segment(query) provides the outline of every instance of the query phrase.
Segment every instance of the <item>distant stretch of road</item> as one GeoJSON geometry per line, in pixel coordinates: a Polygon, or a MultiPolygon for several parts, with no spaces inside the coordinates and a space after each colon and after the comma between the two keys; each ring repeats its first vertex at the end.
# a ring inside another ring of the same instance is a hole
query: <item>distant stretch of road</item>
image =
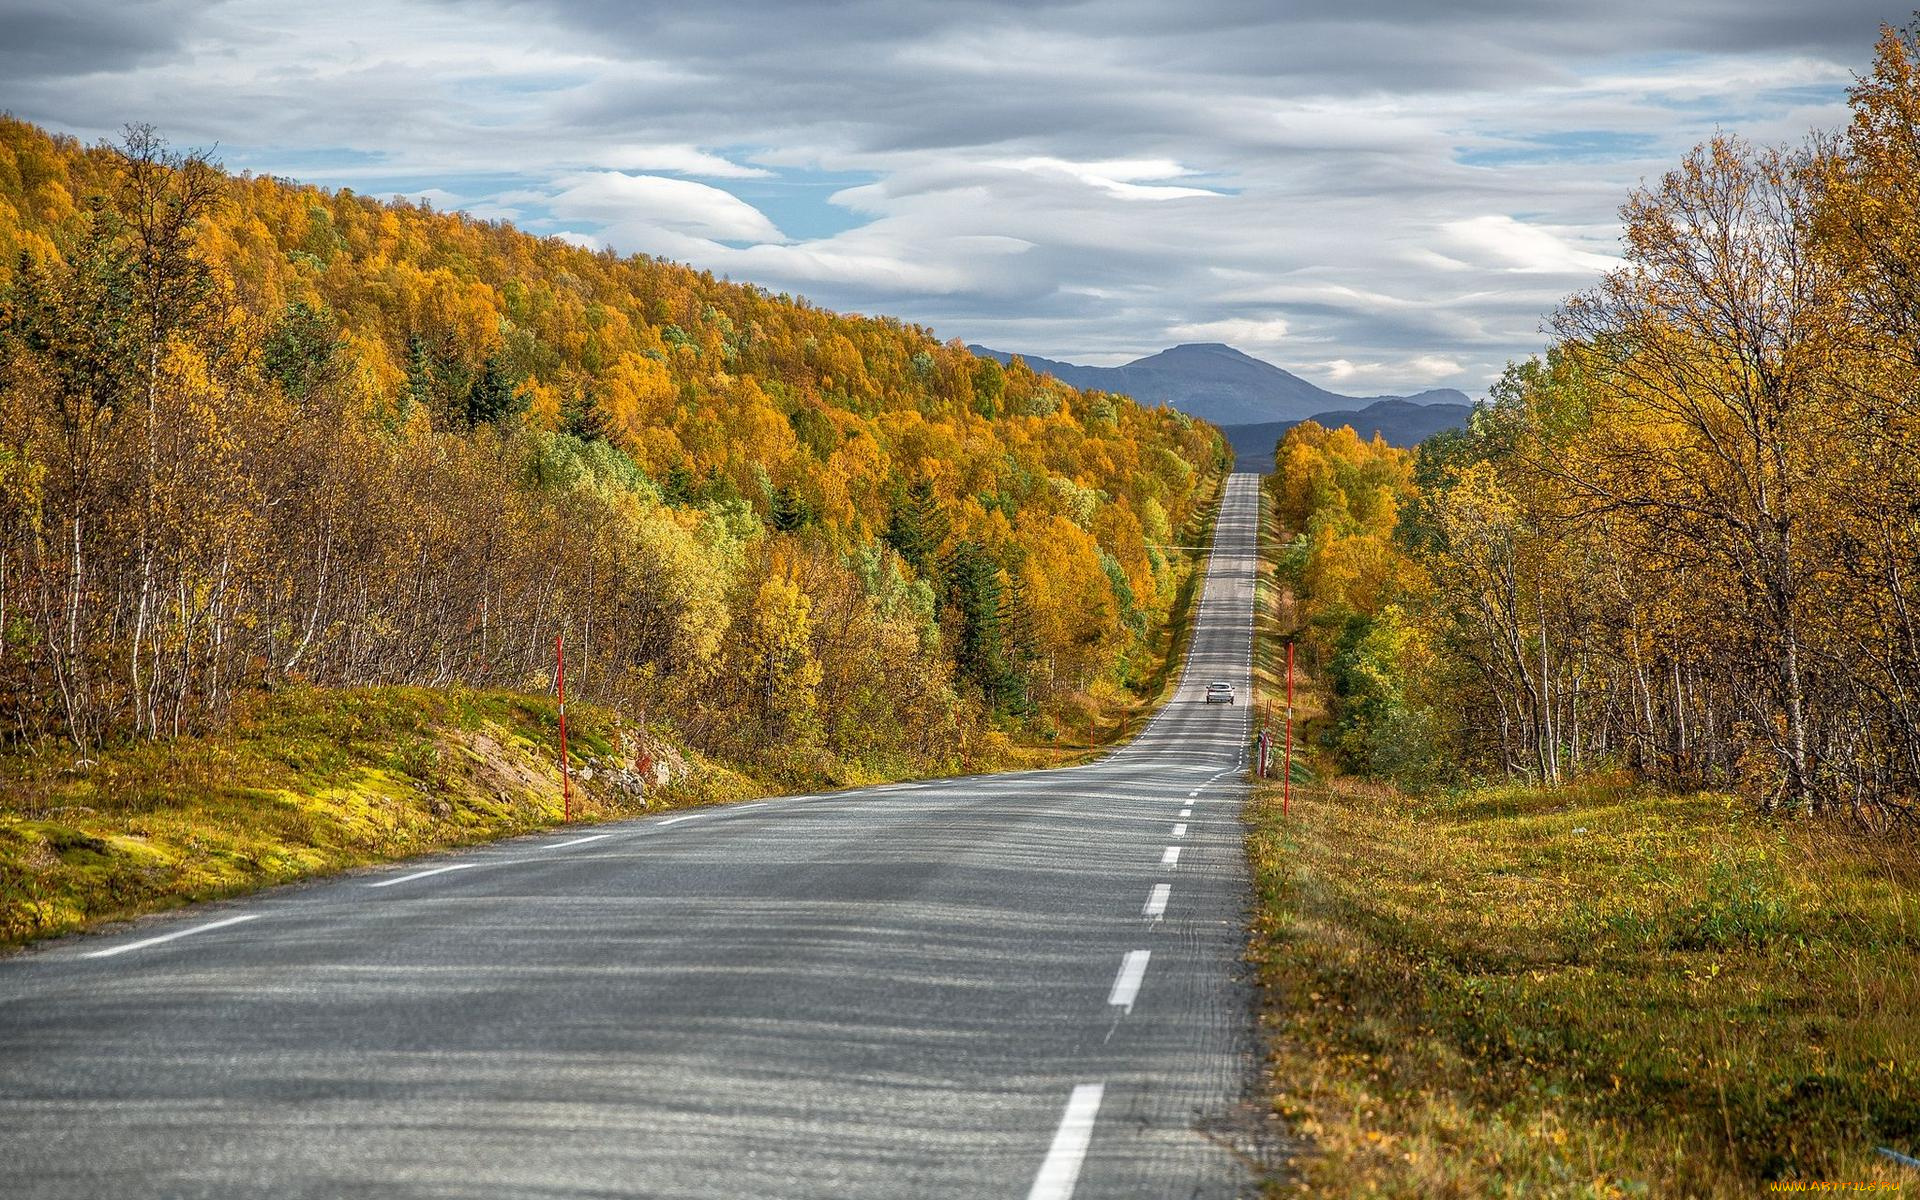
{"type": "Polygon", "coordinates": [[[1090,766],[802,796],[554,832],[149,919],[107,936],[67,938],[0,962],[0,1197],[50,1197],[922,1197],[1236,1197],[1252,1184],[1225,1135],[1255,1067],[1251,999],[1240,975],[1246,893],[1242,830],[1257,478],[1235,474],[1226,489],[1188,666],[1176,697],[1133,744],[1090,766]],[[1205,705],[1200,697],[1211,680],[1233,682],[1243,704],[1205,705]]]}

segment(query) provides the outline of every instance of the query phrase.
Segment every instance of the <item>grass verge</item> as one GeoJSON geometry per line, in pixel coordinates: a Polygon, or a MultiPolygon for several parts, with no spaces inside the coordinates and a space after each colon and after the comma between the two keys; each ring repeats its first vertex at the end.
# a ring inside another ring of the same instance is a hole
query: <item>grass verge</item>
{"type": "MultiPolygon", "coordinates": [[[[1920,1136],[1920,854],[1817,824],[1768,822],[1728,797],[1663,795],[1604,778],[1554,792],[1494,786],[1420,798],[1348,778],[1306,785],[1297,774],[1290,814],[1281,816],[1278,780],[1259,786],[1247,812],[1256,911],[1249,955],[1263,985],[1273,1108],[1313,1147],[1269,1184],[1269,1194],[1344,1197],[1741,1197],[1851,1184],[1875,1194],[1920,1194],[1920,1176],[1875,1153],[1880,1145],[1915,1155],[1920,1136]]],[[[1264,575],[1259,685],[1271,696],[1278,680],[1289,598],[1264,575]]],[[[1309,680],[1301,710],[1319,711],[1309,680]]]]}
{"type": "Polygon", "coordinates": [[[1602,782],[1552,793],[1498,787],[1421,801],[1354,781],[1296,789],[1287,820],[1268,791],[1254,805],[1250,846],[1258,907],[1253,958],[1267,989],[1275,1108],[1319,1148],[1276,1193],[1351,1196],[1751,1196],[1775,1180],[1920,1184],[1920,1177],[1875,1154],[1876,1145],[1912,1151],[1920,1140],[1920,867],[1911,856],[1819,828],[1767,825],[1727,798],[1659,795],[1602,782]]]}
{"type": "MultiPolygon", "coordinates": [[[[255,698],[222,735],[116,747],[97,762],[75,763],[71,752],[10,755],[0,771],[0,948],[77,930],[100,922],[554,825],[563,817],[555,705],[550,698],[508,692],[398,688],[330,690],[300,688],[255,698]]],[[[569,705],[569,743],[580,772],[573,783],[576,819],[596,820],[755,795],[756,783],[717,764],[675,754],[685,772],[647,795],[613,786],[609,768],[632,759],[640,736],[607,709],[569,705]]]]}

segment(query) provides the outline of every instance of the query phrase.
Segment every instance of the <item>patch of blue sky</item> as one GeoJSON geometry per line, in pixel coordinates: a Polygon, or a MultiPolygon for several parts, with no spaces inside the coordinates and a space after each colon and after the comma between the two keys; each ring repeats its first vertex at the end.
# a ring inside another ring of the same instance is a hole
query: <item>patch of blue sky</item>
{"type": "Polygon", "coordinates": [[[1637,132],[1598,130],[1575,130],[1545,134],[1493,135],[1499,144],[1457,148],[1453,157],[1463,165],[1493,167],[1563,163],[1592,163],[1629,160],[1656,152],[1661,140],[1656,135],[1637,132]]]}
{"type": "Polygon", "coordinates": [[[1211,167],[1192,168],[1178,177],[1156,182],[1163,182],[1168,185],[1201,188],[1224,195],[1239,195],[1245,189],[1234,181],[1237,177],[1232,171],[1215,169],[1211,167]]]}
{"type": "Polygon", "coordinates": [[[831,197],[843,189],[874,183],[880,176],[874,173],[783,170],[768,179],[711,181],[764,213],[783,233],[798,240],[814,240],[829,237],[871,222],[872,216],[832,202],[831,197]]]}
{"type": "Polygon", "coordinates": [[[305,178],[299,173],[376,166],[388,161],[386,153],[347,147],[268,147],[256,149],[218,149],[216,155],[227,169],[305,178]]]}

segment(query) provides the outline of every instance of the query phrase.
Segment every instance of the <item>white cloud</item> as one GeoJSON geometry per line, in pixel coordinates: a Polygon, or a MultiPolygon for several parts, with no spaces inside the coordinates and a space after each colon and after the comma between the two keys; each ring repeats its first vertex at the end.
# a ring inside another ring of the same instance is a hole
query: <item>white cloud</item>
{"type": "Polygon", "coordinates": [[[1290,323],[1282,318],[1257,319],[1231,318],[1208,322],[1179,324],[1168,328],[1168,336],[1184,342],[1223,342],[1243,348],[1253,347],[1266,348],[1277,347],[1286,340],[1291,328],[1290,323]]]}
{"type": "Polygon", "coordinates": [[[1417,374],[1423,374],[1430,379],[1440,380],[1463,374],[1466,370],[1465,366],[1453,358],[1435,355],[1422,355],[1409,361],[1407,367],[1417,374]]]}
{"type": "Polygon", "coordinates": [[[718,242],[783,242],[788,240],[762,212],[727,191],[694,181],[610,171],[566,175],[556,181],[562,190],[547,200],[550,211],[560,219],[605,222],[611,231],[624,232],[628,241],[654,231],[669,234],[676,245],[688,239],[718,242]]]}
{"type": "Polygon", "coordinates": [[[403,198],[444,211],[453,211],[462,208],[462,198],[443,188],[428,188],[406,194],[403,198]]]}
{"type": "Polygon", "coordinates": [[[942,247],[925,245],[917,255],[907,246],[884,239],[865,237],[817,241],[795,246],[760,245],[733,252],[722,260],[728,273],[739,277],[776,278],[807,288],[829,285],[852,286],[868,293],[891,297],[903,295],[957,295],[977,291],[978,263],[982,257],[1018,253],[1026,244],[1010,241],[995,244],[982,238],[957,241],[942,247]]]}
{"type": "Polygon", "coordinates": [[[1358,363],[1342,358],[1304,365],[1305,370],[1316,373],[1349,392],[1382,392],[1392,390],[1418,390],[1447,385],[1468,370],[1455,358],[1438,355],[1421,355],[1405,360],[1390,362],[1375,361],[1358,363]]]}
{"type": "MultiPolygon", "coordinates": [[[[1596,74],[1579,83],[1577,90],[1591,94],[1640,94],[1687,100],[1756,93],[1761,90],[1818,86],[1846,87],[1853,82],[1853,70],[1841,63],[1800,54],[1692,58],[1645,70],[1596,74]]],[[[1870,48],[1862,44],[1862,58],[1870,48]]]]}
{"type": "Polygon", "coordinates": [[[1554,273],[1568,275],[1588,275],[1613,270],[1622,264],[1619,258],[1578,248],[1556,230],[1527,223],[1505,215],[1484,215],[1445,224],[1442,229],[1449,244],[1461,253],[1449,257],[1471,261],[1476,257],[1483,266],[1525,273],[1554,273]]]}
{"type": "Polygon", "coordinates": [[[1196,197],[1217,197],[1224,193],[1203,188],[1139,182],[1143,180],[1155,181],[1181,177],[1193,173],[1175,163],[1163,160],[1076,163],[1048,156],[1006,161],[1005,166],[1015,170],[1064,176],[1123,200],[1166,200],[1196,197]]]}
{"type": "Polygon", "coordinates": [[[595,234],[566,230],[562,230],[549,235],[558,240],[577,247],[598,252],[607,246],[605,239],[595,234]]]}
{"type": "Polygon", "coordinates": [[[595,156],[593,165],[620,171],[663,171],[713,178],[736,179],[770,178],[774,173],[763,168],[740,164],[689,145],[621,145],[602,151],[595,156]]]}

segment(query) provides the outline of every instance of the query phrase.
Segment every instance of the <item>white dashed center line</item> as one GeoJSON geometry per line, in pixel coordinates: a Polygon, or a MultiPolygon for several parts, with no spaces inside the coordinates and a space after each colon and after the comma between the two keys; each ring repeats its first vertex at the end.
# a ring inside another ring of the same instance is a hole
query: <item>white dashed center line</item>
{"type": "Polygon", "coordinates": [[[1043,1165],[1028,1194],[1028,1200],[1070,1200],[1091,1138],[1104,1090],[1103,1084],[1078,1084],[1074,1089],[1043,1165]]]}
{"type": "Polygon", "coordinates": [[[189,936],[258,919],[260,914],[236,916],[122,945],[88,953],[82,956],[86,958],[106,958],[168,942],[189,936]]]}
{"type": "Polygon", "coordinates": [[[1151,950],[1127,950],[1127,955],[1119,961],[1119,975],[1114,976],[1114,990],[1106,995],[1106,1002],[1117,1008],[1133,1012],[1133,1002],[1140,994],[1140,981],[1146,978],[1146,960],[1155,955],[1151,950]]]}
{"type": "Polygon", "coordinates": [[[1109,996],[1109,1005],[1120,1007],[1129,1012],[1138,994],[1150,956],[1150,950],[1135,950],[1126,954],[1109,996]]]}
{"type": "Polygon", "coordinates": [[[1162,883],[1154,886],[1148,899],[1143,909],[1143,916],[1153,919],[1158,919],[1164,915],[1170,896],[1170,884],[1162,883]]]}
{"type": "Polygon", "coordinates": [[[610,838],[615,835],[608,833],[577,838],[563,842],[544,845],[536,848],[546,850],[554,850],[587,844],[610,838]]]}
{"type": "Polygon", "coordinates": [[[471,868],[477,864],[467,863],[448,865],[429,869],[394,878],[384,880],[367,885],[371,888],[383,888],[455,871],[471,868]]]}
{"type": "Polygon", "coordinates": [[[1162,865],[1169,866],[1176,866],[1180,855],[1180,847],[1167,847],[1163,854],[1162,865]]]}
{"type": "Polygon", "coordinates": [[[1174,825],[1171,832],[1171,836],[1175,838],[1181,838],[1187,835],[1188,827],[1185,823],[1179,823],[1174,825]]]}

